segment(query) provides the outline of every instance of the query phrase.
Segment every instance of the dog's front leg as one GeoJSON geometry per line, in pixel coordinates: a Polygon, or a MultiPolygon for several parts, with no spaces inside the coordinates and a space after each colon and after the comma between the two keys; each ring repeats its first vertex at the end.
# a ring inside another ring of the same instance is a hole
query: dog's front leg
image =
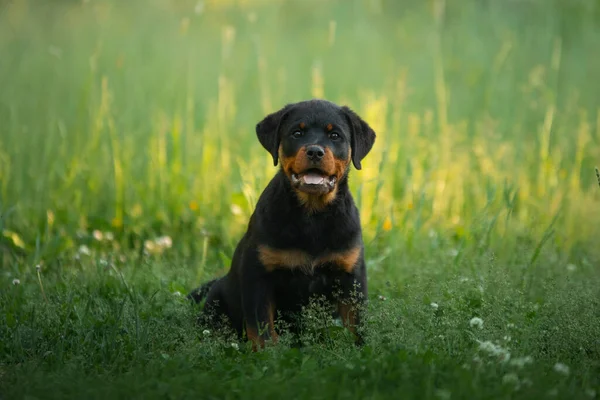
{"type": "Polygon", "coordinates": [[[362,321],[361,315],[367,298],[366,278],[361,274],[350,274],[344,273],[340,280],[342,292],[341,295],[337,300],[337,310],[342,320],[343,325],[355,335],[357,345],[364,345],[364,338],[362,333],[359,329],[362,321]]]}
{"type": "Polygon", "coordinates": [[[244,317],[247,337],[252,341],[252,345],[253,351],[256,351],[258,346],[264,349],[265,340],[272,339],[273,342],[277,342],[278,336],[274,329],[275,305],[271,283],[265,276],[259,275],[244,278],[244,283],[242,287],[242,296],[244,317]]]}

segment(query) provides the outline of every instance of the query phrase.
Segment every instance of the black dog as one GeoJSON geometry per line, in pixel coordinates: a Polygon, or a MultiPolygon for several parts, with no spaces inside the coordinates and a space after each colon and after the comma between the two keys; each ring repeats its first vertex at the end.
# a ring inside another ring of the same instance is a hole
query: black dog
{"type": "Polygon", "coordinates": [[[268,185],[260,197],[245,234],[234,252],[231,268],[226,276],[210,281],[188,295],[198,303],[206,296],[205,311],[210,310],[214,317],[226,317],[241,338],[245,329],[248,339],[253,340],[253,350],[269,338],[277,340],[273,322],[278,314],[286,321],[308,303],[311,295],[323,295],[333,304],[342,321],[356,336],[358,343],[363,341],[356,328],[360,323],[360,306],[367,298],[367,284],[362,233],[359,214],[348,187],[348,175],[351,161],[357,169],[361,169],[361,161],[372,148],[376,135],[369,125],[347,107],[341,107],[325,100],[311,100],[287,105],[282,109],[269,115],[255,127],[259,141],[272,155],[275,166],[281,161],[281,168],[268,185]],[[351,301],[352,293],[359,293],[359,298],[351,301]]]}

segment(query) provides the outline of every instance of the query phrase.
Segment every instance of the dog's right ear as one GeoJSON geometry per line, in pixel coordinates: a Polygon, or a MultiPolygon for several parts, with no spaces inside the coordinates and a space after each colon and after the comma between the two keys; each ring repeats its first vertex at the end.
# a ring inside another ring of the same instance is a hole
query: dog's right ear
{"type": "Polygon", "coordinates": [[[275,112],[268,115],[256,125],[256,133],[259,140],[263,147],[272,155],[274,164],[276,167],[278,163],[278,150],[281,138],[280,130],[280,126],[292,106],[288,104],[283,108],[275,112]]]}

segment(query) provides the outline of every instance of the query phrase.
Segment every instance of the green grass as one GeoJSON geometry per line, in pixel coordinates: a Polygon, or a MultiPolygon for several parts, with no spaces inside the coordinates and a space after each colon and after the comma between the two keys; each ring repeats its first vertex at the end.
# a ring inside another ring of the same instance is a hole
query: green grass
{"type": "Polygon", "coordinates": [[[0,0],[0,398],[327,398],[593,398],[600,388],[600,194],[594,168],[600,165],[600,4],[594,0],[328,1],[63,1],[0,0]],[[375,128],[379,138],[360,171],[351,171],[351,189],[360,208],[364,230],[370,294],[366,347],[356,349],[344,330],[320,316],[318,307],[308,309],[302,348],[292,348],[285,333],[280,344],[257,354],[215,331],[206,335],[194,324],[197,311],[180,296],[204,281],[224,273],[260,192],[277,169],[255,138],[254,125],[266,114],[288,103],[315,96],[351,106],[375,128]],[[173,246],[163,250],[153,244],[161,235],[171,237],[173,246]],[[481,328],[469,324],[475,316],[483,321],[481,328]]]}

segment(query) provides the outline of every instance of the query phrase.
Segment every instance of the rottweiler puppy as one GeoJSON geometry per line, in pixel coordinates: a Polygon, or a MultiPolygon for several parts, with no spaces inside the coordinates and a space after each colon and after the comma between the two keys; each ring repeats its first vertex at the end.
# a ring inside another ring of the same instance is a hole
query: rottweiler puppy
{"type": "Polygon", "coordinates": [[[280,168],[261,195],[244,235],[235,250],[229,272],[223,277],[206,283],[188,295],[198,303],[206,297],[204,312],[210,311],[214,323],[224,315],[241,339],[244,331],[253,344],[253,349],[263,347],[266,339],[278,340],[273,323],[279,316],[293,325],[292,315],[297,314],[313,295],[322,295],[330,301],[345,327],[355,334],[357,344],[364,340],[356,328],[361,322],[360,307],[367,298],[367,281],[361,225],[358,211],[348,186],[348,176],[351,163],[360,171],[362,160],[372,148],[376,135],[372,128],[347,106],[341,107],[329,101],[316,99],[290,104],[267,116],[256,125],[256,133],[261,144],[272,155],[275,167],[280,163],[280,168]]]}

